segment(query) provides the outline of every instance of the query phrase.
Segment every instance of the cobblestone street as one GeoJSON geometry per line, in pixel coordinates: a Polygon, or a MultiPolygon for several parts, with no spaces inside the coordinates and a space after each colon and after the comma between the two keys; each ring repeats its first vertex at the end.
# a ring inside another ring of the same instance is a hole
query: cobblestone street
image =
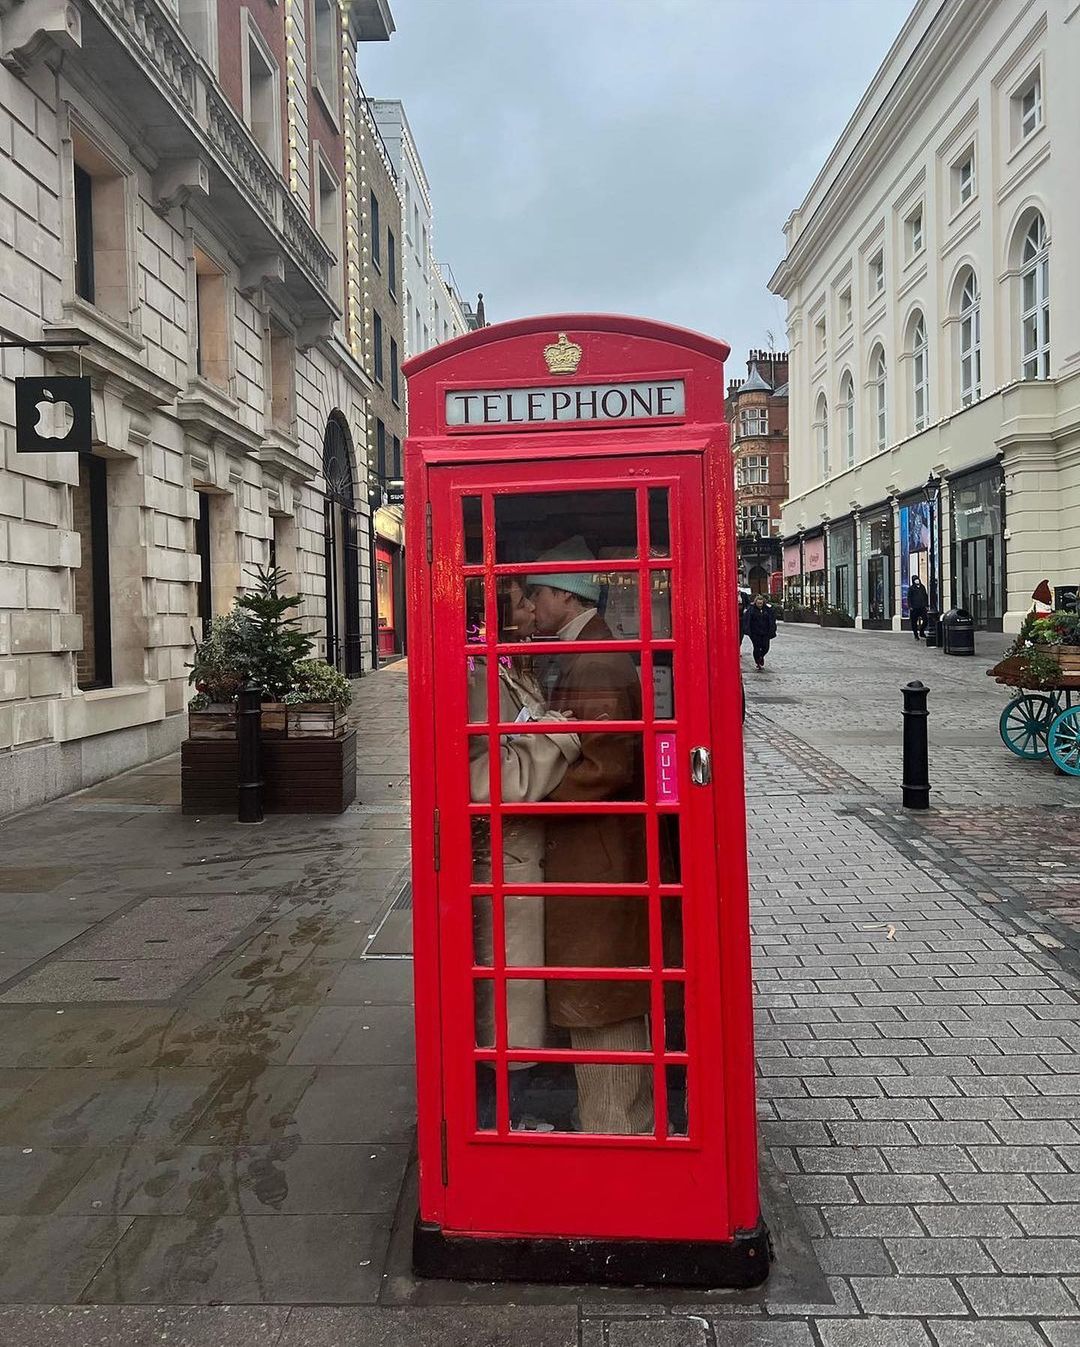
{"type": "Polygon", "coordinates": [[[404,666],[364,679],[354,713],[362,738],[359,803],[338,820],[272,820],[256,831],[176,813],[176,766],[170,759],[6,823],[0,899],[0,1053],[0,1340],[16,1343],[118,1343],[372,1345],[604,1347],[1059,1347],[1080,1342],[1080,1009],[1077,1005],[1076,781],[1012,757],[996,738],[1003,693],[984,673],[1004,640],[982,635],[976,659],[950,659],[898,636],[782,627],[763,675],[744,657],[764,1197],[778,1258],[767,1285],[741,1294],[416,1284],[408,1270],[413,1110],[404,751],[404,666]],[[930,685],[932,810],[921,816],[900,813],[900,684],[919,675],[930,685]],[[196,911],[202,942],[174,938],[196,911]]]}

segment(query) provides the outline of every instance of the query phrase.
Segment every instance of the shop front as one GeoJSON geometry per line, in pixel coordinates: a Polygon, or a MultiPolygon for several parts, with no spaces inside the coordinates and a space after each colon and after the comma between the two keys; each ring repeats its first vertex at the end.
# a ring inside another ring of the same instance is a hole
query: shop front
{"type": "Polygon", "coordinates": [[[933,503],[922,493],[903,499],[900,503],[898,515],[900,552],[900,611],[903,622],[909,621],[908,590],[912,579],[917,576],[929,592],[933,587],[934,569],[931,558],[936,522],[933,503]]]}
{"type": "Polygon", "coordinates": [[[860,524],[859,549],[863,570],[863,592],[860,616],[863,629],[891,630],[894,607],[893,593],[892,522],[892,507],[890,501],[862,512],[860,524]]]}
{"type": "Polygon", "coordinates": [[[828,542],[830,581],[829,608],[833,617],[854,619],[856,608],[855,527],[853,516],[831,526],[828,542]]]}
{"type": "Polygon", "coordinates": [[[803,607],[802,564],[801,543],[797,541],[785,545],[783,552],[783,609],[793,612],[803,607]]]}
{"type": "Polygon", "coordinates": [[[979,628],[1001,631],[1005,605],[1005,563],[1003,473],[1000,464],[988,466],[950,479],[953,604],[970,612],[979,628]]]}
{"type": "Polygon", "coordinates": [[[816,536],[805,538],[803,544],[803,585],[805,606],[817,614],[821,614],[826,606],[826,541],[823,533],[816,536]]]}

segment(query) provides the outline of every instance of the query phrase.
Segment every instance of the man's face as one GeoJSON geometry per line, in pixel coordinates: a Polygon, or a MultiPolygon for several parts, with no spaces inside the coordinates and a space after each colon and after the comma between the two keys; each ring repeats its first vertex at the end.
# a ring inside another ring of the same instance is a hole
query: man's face
{"type": "Polygon", "coordinates": [[[764,607],[764,597],[761,595],[757,595],[754,600],[754,605],[760,609],[764,607]]]}
{"type": "Polygon", "coordinates": [[[533,603],[526,595],[523,587],[517,580],[512,580],[509,588],[511,607],[510,620],[513,634],[510,639],[517,640],[527,640],[534,634],[536,623],[533,603]]]}
{"type": "Polygon", "coordinates": [[[529,597],[533,603],[537,633],[542,636],[554,636],[575,615],[574,597],[565,591],[554,589],[546,585],[537,585],[530,588],[529,597]]]}

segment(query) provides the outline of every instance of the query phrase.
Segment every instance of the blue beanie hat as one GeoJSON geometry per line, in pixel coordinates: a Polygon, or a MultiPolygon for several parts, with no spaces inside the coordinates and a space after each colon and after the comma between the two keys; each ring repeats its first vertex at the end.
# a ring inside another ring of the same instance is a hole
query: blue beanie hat
{"type": "MultiPolygon", "coordinates": [[[[571,593],[591,605],[597,605],[600,595],[599,578],[594,573],[576,572],[544,574],[529,574],[526,579],[527,586],[541,585],[571,593]]],[[[544,553],[537,559],[539,563],[590,561],[596,559],[581,535],[576,535],[544,553]]]]}

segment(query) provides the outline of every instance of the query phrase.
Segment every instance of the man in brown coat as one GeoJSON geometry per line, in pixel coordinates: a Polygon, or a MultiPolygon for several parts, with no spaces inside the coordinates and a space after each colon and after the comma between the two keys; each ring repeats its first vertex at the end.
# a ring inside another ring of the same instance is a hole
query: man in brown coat
{"type": "MultiPolygon", "coordinates": [[[[546,902],[546,961],[549,966],[640,967],[649,965],[647,903],[641,898],[553,897],[546,902]]],[[[565,884],[643,883],[647,877],[643,816],[595,813],[547,820],[545,880],[565,884]]],[[[549,1019],[569,1032],[574,1049],[648,1051],[649,984],[644,981],[552,980],[547,983],[549,1019]]],[[[549,698],[550,709],[568,713],[577,721],[639,720],[642,714],[640,681],[636,667],[626,652],[585,652],[560,655],[549,698]]],[[[630,1135],[653,1129],[652,1071],[644,1065],[583,1064],[576,1066],[580,1123],[583,1132],[630,1135]]],[[[640,733],[582,733],[581,756],[547,798],[556,802],[643,801],[643,768],[640,733]]],[[[599,587],[595,575],[580,572],[529,576],[538,637],[568,641],[611,641],[612,631],[598,613],[599,587]]],[[[539,558],[545,563],[593,559],[583,539],[577,536],[539,558]]]]}

